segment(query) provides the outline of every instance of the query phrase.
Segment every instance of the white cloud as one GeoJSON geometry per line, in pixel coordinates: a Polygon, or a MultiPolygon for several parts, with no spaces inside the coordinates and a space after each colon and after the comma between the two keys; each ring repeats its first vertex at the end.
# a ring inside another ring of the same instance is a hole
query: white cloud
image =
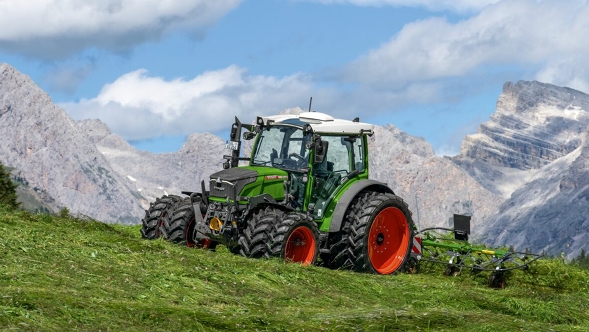
{"type": "Polygon", "coordinates": [[[362,118],[396,107],[401,107],[408,102],[420,98],[426,101],[437,98],[437,85],[421,84],[413,85],[398,91],[377,91],[358,87],[349,91],[327,86],[319,87],[308,75],[296,74],[280,78],[269,76],[259,76],[249,75],[245,69],[234,65],[223,69],[203,73],[189,80],[179,78],[168,80],[158,77],[149,76],[147,70],[141,69],[125,74],[110,84],[106,84],[95,98],[60,104],[75,120],[98,118],[106,123],[113,132],[128,140],[143,140],[168,135],[172,136],[187,135],[196,132],[213,132],[228,129],[233,122],[233,117],[237,116],[244,122],[253,121],[257,115],[276,114],[285,109],[297,106],[307,109],[309,97],[313,96],[313,110],[326,112],[337,117],[352,119],[358,115],[362,118]]]}
{"type": "Polygon", "coordinates": [[[423,7],[429,10],[438,11],[448,10],[458,12],[467,12],[478,11],[490,4],[499,2],[501,0],[298,0],[301,1],[311,1],[326,4],[350,4],[358,6],[374,6],[378,7],[385,6],[412,7],[423,7]]]}
{"type": "Polygon", "coordinates": [[[432,18],[408,24],[388,42],[347,66],[343,71],[344,80],[381,88],[397,88],[417,82],[429,82],[450,77],[461,77],[479,70],[485,66],[519,66],[529,68],[538,72],[538,77],[556,84],[566,81],[578,87],[586,86],[589,79],[587,75],[587,61],[578,61],[589,57],[589,39],[585,38],[589,28],[589,8],[584,1],[551,1],[511,0],[488,6],[475,16],[457,23],[451,23],[442,18],[432,18]],[[561,79],[559,71],[566,69],[567,79],[561,79]],[[581,67],[581,71],[572,70],[581,67]]]}
{"type": "Polygon", "coordinates": [[[282,109],[296,105],[311,96],[311,84],[304,75],[298,74],[282,78],[259,76],[249,76],[244,69],[233,65],[224,69],[206,72],[190,80],[178,79],[168,80],[158,77],[149,77],[147,71],[142,69],[123,75],[111,84],[105,85],[97,97],[89,100],[82,100],[78,103],[67,103],[61,104],[74,119],[98,118],[105,122],[112,131],[130,140],[141,140],[166,135],[188,135],[194,132],[211,132],[229,128],[235,116],[241,117],[243,121],[251,121],[258,114],[275,113],[282,109]]]}
{"type": "Polygon", "coordinates": [[[125,51],[142,42],[158,40],[164,33],[172,30],[181,29],[196,35],[202,35],[206,28],[214,24],[218,19],[237,6],[243,0],[210,1],[206,0],[28,0],[2,0],[0,4],[0,50],[18,53],[41,58],[59,58],[90,47],[101,48],[117,51],[125,51]]]}

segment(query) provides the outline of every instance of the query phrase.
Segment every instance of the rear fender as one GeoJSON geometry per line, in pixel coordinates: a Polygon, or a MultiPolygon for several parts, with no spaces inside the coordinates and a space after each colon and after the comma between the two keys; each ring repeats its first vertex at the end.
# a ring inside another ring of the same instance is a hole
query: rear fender
{"type": "Polygon", "coordinates": [[[346,191],[338,201],[335,208],[330,225],[330,232],[337,232],[341,230],[342,225],[345,214],[354,198],[362,191],[370,191],[394,194],[393,190],[388,187],[386,183],[379,182],[374,180],[360,180],[347,189],[346,191]]]}

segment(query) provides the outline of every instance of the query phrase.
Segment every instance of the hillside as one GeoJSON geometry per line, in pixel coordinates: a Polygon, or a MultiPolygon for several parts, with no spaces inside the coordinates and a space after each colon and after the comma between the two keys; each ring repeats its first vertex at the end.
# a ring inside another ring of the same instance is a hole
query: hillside
{"type": "Polygon", "coordinates": [[[440,270],[431,269],[417,275],[378,276],[295,265],[273,260],[253,260],[234,256],[222,248],[216,253],[178,246],[159,240],[153,241],[141,240],[137,227],[116,225],[0,209],[0,230],[3,235],[0,247],[0,330],[45,331],[83,330],[102,331],[215,331],[226,330],[267,331],[512,331],[589,331],[589,299],[585,296],[589,290],[589,273],[555,260],[541,260],[526,274],[520,271],[514,272],[505,290],[487,289],[485,276],[442,277],[440,270]]]}

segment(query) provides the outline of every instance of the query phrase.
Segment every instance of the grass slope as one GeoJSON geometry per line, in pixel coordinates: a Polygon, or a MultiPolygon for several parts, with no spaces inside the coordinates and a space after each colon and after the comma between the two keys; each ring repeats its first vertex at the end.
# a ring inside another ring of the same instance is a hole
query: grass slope
{"type": "Polygon", "coordinates": [[[486,275],[474,276],[444,277],[438,269],[416,275],[379,276],[289,264],[276,260],[253,260],[234,256],[222,248],[216,252],[192,249],[158,240],[148,241],[140,238],[138,227],[105,224],[24,212],[10,212],[0,208],[0,330],[45,331],[81,330],[100,331],[205,331],[228,330],[261,331],[515,331],[589,331],[589,273],[557,260],[541,260],[529,274],[518,271],[509,278],[509,287],[503,290],[486,288],[486,275]]]}

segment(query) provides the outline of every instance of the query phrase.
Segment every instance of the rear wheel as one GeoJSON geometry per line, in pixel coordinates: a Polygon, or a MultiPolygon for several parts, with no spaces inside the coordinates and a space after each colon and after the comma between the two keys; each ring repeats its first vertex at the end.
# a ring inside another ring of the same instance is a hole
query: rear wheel
{"type": "Polygon", "coordinates": [[[190,247],[214,249],[218,243],[201,234],[197,234],[194,232],[196,221],[192,200],[189,196],[176,204],[173,215],[169,220],[164,223],[164,235],[169,240],[176,243],[183,243],[190,247]]]}
{"type": "Polygon", "coordinates": [[[317,225],[314,221],[309,219],[305,214],[295,213],[285,214],[282,220],[275,224],[270,235],[270,242],[271,256],[281,258],[288,262],[300,263],[303,265],[310,265],[315,263],[319,252],[319,233],[317,225]]]}
{"type": "Polygon", "coordinates": [[[410,257],[414,225],[407,204],[399,197],[390,193],[362,192],[352,203],[351,207],[347,213],[344,222],[349,224],[349,232],[342,237],[342,252],[338,262],[350,261],[354,270],[380,274],[390,274],[403,270],[410,257]]]}
{"type": "Polygon", "coordinates": [[[272,226],[278,223],[283,218],[283,212],[272,207],[268,207],[263,210],[257,211],[249,220],[238,241],[239,247],[239,254],[245,257],[255,258],[270,257],[270,233],[272,230],[272,226]]]}
{"type": "Polygon", "coordinates": [[[174,195],[167,195],[156,199],[156,201],[150,205],[150,209],[146,210],[145,216],[142,220],[142,227],[140,231],[143,238],[149,239],[153,239],[161,237],[164,223],[170,219],[173,211],[173,205],[182,199],[178,196],[174,195]]]}

